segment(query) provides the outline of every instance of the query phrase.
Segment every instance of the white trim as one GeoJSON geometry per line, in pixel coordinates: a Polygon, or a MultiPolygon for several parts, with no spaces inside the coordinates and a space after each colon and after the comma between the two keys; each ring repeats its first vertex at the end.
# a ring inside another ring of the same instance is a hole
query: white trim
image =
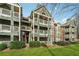
{"type": "Polygon", "coordinates": [[[49,18],[53,18],[48,16],[35,12],[34,10],[34,13],[44,16],[49,18]]]}
{"type": "Polygon", "coordinates": [[[11,3],[6,3],[11,5],[14,6],[20,7],[22,6],[11,3]]]}
{"type": "Polygon", "coordinates": [[[21,8],[19,6],[19,41],[21,41],[21,8]]]}

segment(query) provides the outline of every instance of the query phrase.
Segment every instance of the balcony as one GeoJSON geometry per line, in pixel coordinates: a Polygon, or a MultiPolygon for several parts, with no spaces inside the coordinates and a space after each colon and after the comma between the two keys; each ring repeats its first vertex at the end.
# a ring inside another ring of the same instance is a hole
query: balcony
{"type": "Polygon", "coordinates": [[[31,31],[31,27],[29,26],[22,26],[21,29],[27,31],[31,31]]]}
{"type": "Polygon", "coordinates": [[[65,29],[65,32],[69,32],[69,29],[65,29]]]}
{"type": "Polygon", "coordinates": [[[48,31],[46,30],[40,30],[39,34],[40,32],[40,36],[41,35],[47,36],[48,35],[48,31]]]}
{"type": "Polygon", "coordinates": [[[69,35],[65,35],[65,38],[69,38],[70,36],[69,35]]]}
{"type": "Polygon", "coordinates": [[[0,24],[0,32],[11,32],[10,29],[11,28],[10,25],[8,25],[0,24]]]}
{"type": "Polygon", "coordinates": [[[7,9],[1,8],[0,9],[0,16],[12,17],[11,16],[11,11],[7,9]]]}
{"type": "Polygon", "coordinates": [[[51,23],[48,22],[50,21],[40,19],[39,24],[41,25],[39,26],[49,27],[50,28],[51,27],[51,23]]]}
{"type": "Polygon", "coordinates": [[[72,28],[71,31],[74,32],[77,30],[72,28]]]}
{"type": "Polygon", "coordinates": [[[36,17],[34,21],[35,25],[38,25],[38,21],[36,17]]]}
{"type": "Polygon", "coordinates": [[[14,30],[13,31],[14,35],[18,35],[19,33],[19,27],[17,26],[13,26],[14,30]]]}
{"type": "MultiPolygon", "coordinates": [[[[0,18],[5,19],[9,19],[10,20],[12,13],[11,15],[11,10],[6,9],[2,8],[0,8],[0,18]]],[[[18,21],[19,19],[19,12],[15,12],[14,10],[13,15],[13,17],[15,21],[18,21]]]]}
{"type": "MultiPolygon", "coordinates": [[[[10,35],[11,31],[11,26],[10,25],[0,24],[0,35],[10,35]]],[[[19,30],[18,26],[13,26],[13,31],[14,35],[17,35],[19,32],[19,30]]]]}
{"type": "Polygon", "coordinates": [[[47,25],[48,25],[48,21],[40,19],[40,24],[47,25]]]}
{"type": "Polygon", "coordinates": [[[35,34],[33,35],[38,36],[38,30],[36,29],[35,28],[33,32],[32,30],[32,34],[35,34]]]}
{"type": "Polygon", "coordinates": [[[0,35],[10,35],[11,29],[10,31],[11,27],[10,25],[0,24],[0,35]]]}
{"type": "Polygon", "coordinates": [[[13,15],[14,21],[19,21],[19,12],[13,12],[13,15]]]}

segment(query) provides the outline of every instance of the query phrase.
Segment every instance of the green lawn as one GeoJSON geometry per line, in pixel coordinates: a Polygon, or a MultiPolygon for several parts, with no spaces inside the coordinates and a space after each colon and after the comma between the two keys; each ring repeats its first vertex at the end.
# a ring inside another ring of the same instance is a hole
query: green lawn
{"type": "Polygon", "coordinates": [[[79,44],[73,44],[75,45],[70,45],[66,47],[58,48],[52,48],[54,47],[50,48],[35,48],[21,49],[14,50],[6,51],[0,51],[0,56],[79,56],[79,44]]]}

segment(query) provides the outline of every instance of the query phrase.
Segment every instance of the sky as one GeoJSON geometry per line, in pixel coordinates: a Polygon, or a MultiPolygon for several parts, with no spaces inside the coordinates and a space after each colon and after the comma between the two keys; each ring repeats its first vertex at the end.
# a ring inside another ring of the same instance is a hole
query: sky
{"type": "MultiPolygon", "coordinates": [[[[55,19],[53,20],[62,24],[66,22],[66,20],[76,13],[77,10],[79,10],[79,4],[75,3],[77,4],[73,3],[69,3],[71,4],[65,3],[52,3],[50,4],[51,3],[45,4],[44,4],[48,10],[52,15],[52,17],[55,19]]],[[[32,11],[36,9],[37,8],[37,4],[35,3],[21,3],[20,5],[22,6],[23,12],[23,16],[26,17],[30,16],[31,12],[32,11]]]]}

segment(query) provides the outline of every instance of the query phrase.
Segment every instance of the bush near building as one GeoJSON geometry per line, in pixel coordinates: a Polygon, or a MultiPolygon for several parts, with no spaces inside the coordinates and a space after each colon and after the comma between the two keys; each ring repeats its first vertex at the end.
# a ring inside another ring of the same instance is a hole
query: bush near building
{"type": "Polygon", "coordinates": [[[7,48],[7,44],[2,43],[1,45],[0,43],[0,51],[6,49],[7,48]]]}
{"type": "Polygon", "coordinates": [[[24,48],[26,46],[25,43],[26,42],[20,41],[12,41],[10,44],[9,48],[13,49],[17,49],[24,48]]]}
{"type": "Polygon", "coordinates": [[[70,44],[70,42],[60,41],[59,42],[55,42],[55,44],[62,46],[65,46],[70,44]]]}
{"type": "Polygon", "coordinates": [[[79,41],[75,41],[77,42],[69,42],[72,44],[79,44],[79,41]]]}
{"type": "Polygon", "coordinates": [[[42,44],[38,41],[30,41],[29,44],[30,47],[40,47],[41,45],[42,44]]]}

